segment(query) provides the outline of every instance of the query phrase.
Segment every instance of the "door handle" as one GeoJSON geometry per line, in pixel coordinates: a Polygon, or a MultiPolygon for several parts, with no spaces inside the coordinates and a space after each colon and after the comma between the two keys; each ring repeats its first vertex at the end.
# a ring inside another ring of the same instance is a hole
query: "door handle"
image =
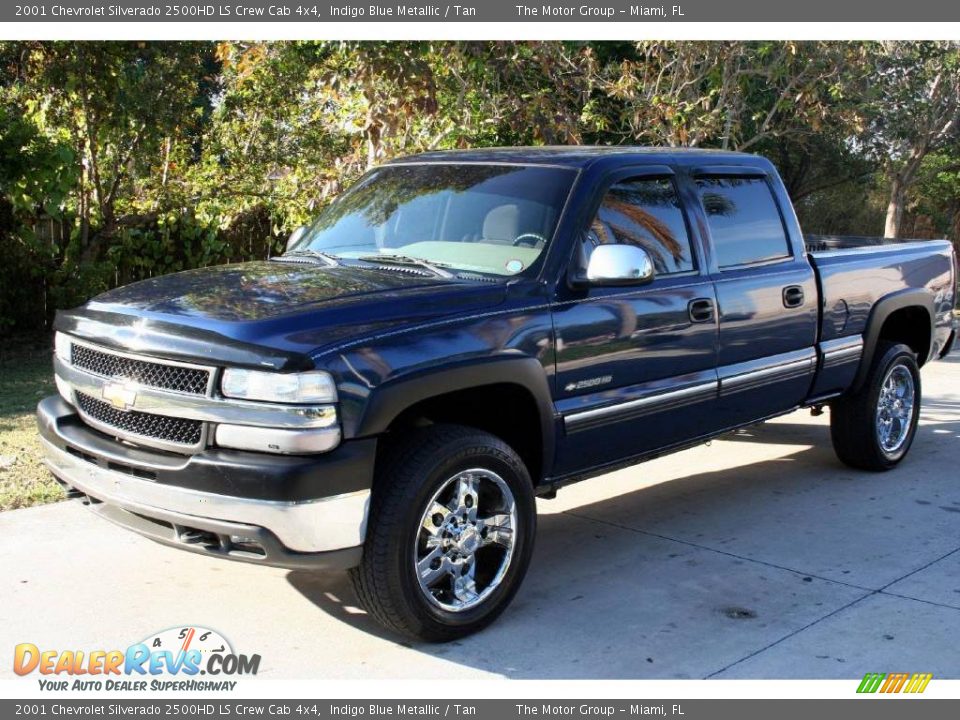
{"type": "Polygon", "coordinates": [[[802,306],[805,299],[803,287],[796,285],[785,287],[782,292],[783,305],[787,308],[794,308],[802,306]]]}
{"type": "Polygon", "coordinates": [[[701,323],[713,321],[714,316],[714,300],[707,298],[698,298],[689,302],[688,307],[688,312],[691,322],[696,323],[701,323]]]}

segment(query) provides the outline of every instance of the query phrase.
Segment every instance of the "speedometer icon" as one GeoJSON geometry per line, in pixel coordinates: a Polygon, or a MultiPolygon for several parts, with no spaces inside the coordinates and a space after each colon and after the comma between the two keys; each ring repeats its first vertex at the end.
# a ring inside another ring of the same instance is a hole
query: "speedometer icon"
{"type": "Polygon", "coordinates": [[[233,649],[228,640],[215,630],[199,626],[181,626],[166,629],[145,638],[142,642],[150,648],[151,652],[166,651],[172,652],[174,657],[192,650],[199,651],[204,659],[214,653],[233,654],[233,649]]]}

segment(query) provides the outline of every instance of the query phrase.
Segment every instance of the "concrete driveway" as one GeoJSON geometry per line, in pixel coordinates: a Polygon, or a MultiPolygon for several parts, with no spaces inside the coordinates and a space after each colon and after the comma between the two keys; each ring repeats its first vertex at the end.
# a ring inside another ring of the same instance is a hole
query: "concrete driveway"
{"type": "MultiPolygon", "coordinates": [[[[960,472],[960,355],[923,370],[925,400],[920,430],[908,461],[893,473],[871,474],[852,471],[839,464],[831,451],[827,419],[800,412],[705,446],[570,487],[554,501],[540,501],[538,548],[530,574],[513,605],[496,625],[468,641],[441,646],[408,646],[380,631],[358,607],[344,575],[318,576],[213,560],[160,546],[114,527],[71,502],[0,514],[0,648],[26,641],[53,648],[121,648],[167,626],[194,624],[218,629],[241,652],[262,654],[260,678],[407,677],[620,678],[860,678],[865,672],[922,671],[960,679],[960,472]]],[[[12,677],[10,660],[1,660],[0,677],[12,677]]]]}

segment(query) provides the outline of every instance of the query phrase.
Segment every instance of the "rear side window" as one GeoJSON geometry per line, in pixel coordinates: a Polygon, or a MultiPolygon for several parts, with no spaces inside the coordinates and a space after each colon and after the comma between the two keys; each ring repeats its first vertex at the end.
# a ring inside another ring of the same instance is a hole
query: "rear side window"
{"type": "Polygon", "coordinates": [[[657,275],[666,275],[693,270],[694,266],[690,242],[679,199],[671,180],[643,178],[620,181],[610,187],[605,195],[584,241],[584,267],[594,247],[603,244],[628,244],[641,247],[649,253],[657,275]]]}
{"type": "Polygon", "coordinates": [[[706,214],[718,263],[721,268],[790,257],[789,245],[780,214],[769,186],[763,178],[739,178],[733,177],[713,178],[705,177],[697,180],[701,201],[706,214]]]}

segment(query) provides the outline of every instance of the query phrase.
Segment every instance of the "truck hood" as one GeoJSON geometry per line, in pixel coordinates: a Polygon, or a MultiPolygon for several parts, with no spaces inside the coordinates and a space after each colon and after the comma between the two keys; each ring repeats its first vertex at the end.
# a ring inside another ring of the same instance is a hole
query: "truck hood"
{"type": "Polygon", "coordinates": [[[272,355],[309,354],[337,344],[367,337],[388,329],[392,331],[449,316],[472,313],[501,304],[506,296],[506,284],[428,277],[412,272],[352,266],[329,267],[285,262],[254,262],[192,270],[141,281],[103,293],[80,308],[59,315],[56,327],[107,344],[164,356],[223,357],[216,345],[270,349],[255,365],[287,366],[291,363],[265,359],[272,355]]]}

